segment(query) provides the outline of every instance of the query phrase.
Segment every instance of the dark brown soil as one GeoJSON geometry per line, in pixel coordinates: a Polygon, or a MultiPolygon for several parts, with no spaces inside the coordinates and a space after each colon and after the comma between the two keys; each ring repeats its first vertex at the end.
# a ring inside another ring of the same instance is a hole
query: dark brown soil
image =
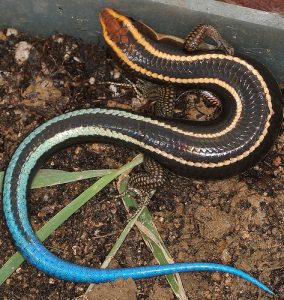
{"type": "MultiPolygon", "coordinates": [[[[284,135],[283,131],[276,144],[264,160],[246,173],[227,180],[210,182],[180,178],[172,174],[168,183],[154,197],[149,207],[162,238],[176,262],[189,261],[207,261],[228,264],[245,270],[271,287],[279,295],[273,298],[245,281],[227,274],[209,273],[194,273],[180,275],[189,299],[280,299],[284,292],[283,218],[284,162],[284,135]]],[[[141,105],[131,89],[98,83],[106,81],[123,81],[120,71],[115,67],[107,51],[96,44],[87,44],[69,37],[57,35],[46,39],[17,34],[10,29],[0,32],[0,170],[4,170],[14,150],[25,135],[38,125],[56,115],[83,107],[120,107],[124,109],[138,110],[141,105]],[[27,49],[28,59],[21,58],[18,53],[20,45],[27,49]],[[18,43],[25,41],[29,44],[18,43]]],[[[112,183],[59,228],[44,244],[59,257],[81,264],[99,267],[126,223],[127,215],[120,201],[116,197],[118,192],[112,183]]],[[[105,285],[97,285],[92,297],[88,294],[84,295],[88,285],[66,282],[47,276],[25,262],[0,288],[0,299],[74,299],[81,295],[80,299],[175,299],[164,277],[127,282],[121,281],[105,285]]],[[[67,170],[79,170],[107,168],[115,168],[132,159],[136,153],[124,148],[110,145],[88,144],[69,148],[56,154],[46,163],[45,167],[67,170]]],[[[36,230],[93,182],[93,179],[49,188],[32,190],[29,205],[32,224],[36,230]]],[[[154,264],[154,259],[144,243],[137,229],[131,231],[126,241],[112,262],[111,267],[121,267],[154,264]]],[[[4,264],[15,251],[2,216],[0,222],[0,265],[4,264]]],[[[150,111],[152,106],[146,105],[146,110],[150,111]]]]}

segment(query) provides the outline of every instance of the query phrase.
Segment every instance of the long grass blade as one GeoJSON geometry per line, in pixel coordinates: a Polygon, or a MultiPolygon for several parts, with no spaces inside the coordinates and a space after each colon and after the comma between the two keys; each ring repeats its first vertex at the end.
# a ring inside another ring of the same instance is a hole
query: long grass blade
{"type": "MultiPolygon", "coordinates": [[[[40,169],[37,173],[32,182],[31,188],[38,188],[68,183],[80,180],[88,179],[96,177],[101,177],[112,172],[114,170],[110,169],[91,170],[72,172],[50,169],[40,169]]],[[[0,171],[0,188],[2,188],[3,181],[4,177],[4,171],[0,171]]]]}
{"type": "MultiPolygon", "coordinates": [[[[144,207],[141,212],[138,219],[135,224],[139,230],[146,244],[153,254],[155,258],[159,264],[166,264],[175,263],[169,252],[164,244],[162,239],[153,221],[150,213],[147,207],[144,207]]],[[[188,299],[184,290],[181,279],[179,274],[171,274],[165,276],[170,285],[174,293],[178,299],[186,300],[188,299]]],[[[137,207],[137,204],[135,200],[127,195],[123,197],[124,205],[129,209],[132,207],[137,207]]],[[[126,181],[121,183],[119,191],[121,194],[126,188],[126,181]]]]}

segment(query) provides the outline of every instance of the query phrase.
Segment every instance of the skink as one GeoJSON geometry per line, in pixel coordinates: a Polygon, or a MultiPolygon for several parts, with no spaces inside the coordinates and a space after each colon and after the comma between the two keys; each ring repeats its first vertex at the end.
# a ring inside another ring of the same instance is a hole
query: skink
{"type": "Polygon", "coordinates": [[[59,149],[75,143],[90,142],[102,142],[119,143],[146,153],[171,170],[188,177],[211,178],[227,177],[243,171],[257,162],[267,153],[277,137],[282,121],[282,107],[281,96],[278,85],[270,73],[261,64],[241,55],[230,55],[216,51],[188,54],[178,47],[172,45],[175,37],[160,35],[150,28],[127,17],[111,9],[104,9],[99,16],[103,31],[103,36],[115,55],[126,68],[139,76],[164,84],[172,84],[186,86],[190,88],[208,90],[218,95],[222,101],[222,113],[212,122],[189,122],[146,117],[125,111],[97,108],[80,110],[64,114],[48,121],[37,128],[24,139],[13,155],[6,171],[3,190],[3,205],[6,222],[16,245],[27,260],[37,268],[55,277],[76,282],[102,282],[114,280],[120,277],[138,279],[179,272],[202,271],[215,271],[228,272],[248,280],[268,292],[273,293],[265,285],[244,272],[228,266],[209,263],[184,263],[105,270],[81,266],[58,258],[43,246],[36,236],[29,221],[27,210],[27,189],[33,174],[43,160],[59,149]]]}

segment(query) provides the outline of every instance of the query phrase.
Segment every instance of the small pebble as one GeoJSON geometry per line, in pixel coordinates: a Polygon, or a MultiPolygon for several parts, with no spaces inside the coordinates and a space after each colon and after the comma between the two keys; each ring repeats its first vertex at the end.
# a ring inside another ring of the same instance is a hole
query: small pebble
{"type": "Polygon", "coordinates": [[[95,82],[95,78],[94,77],[90,77],[89,80],[89,82],[92,86],[95,82]]]}
{"type": "Polygon", "coordinates": [[[64,60],[69,60],[70,59],[71,51],[69,46],[67,44],[65,48],[67,48],[65,50],[66,52],[64,56],[64,60]]]}
{"type": "Polygon", "coordinates": [[[59,37],[54,35],[53,38],[54,41],[60,44],[64,42],[64,38],[63,37],[59,37]]]}
{"type": "Polygon", "coordinates": [[[13,36],[11,35],[17,36],[18,35],[18,31],[14,28],[8,28],[6,32],[6,36],[8,37],[9,36],[13,36]]]}
{"type": "Polygon", "coordinates": [[[217,282],[221,282],[222,278],[220,274],[221,273],[215,272],[212,274],[212,279],[217,282]]]}
{"type": "Polygon", "coordinates": [[[73,254],[76,255],[77,255],[77,246],[73,246],[72,249],[73,254]]]}
{"type": "Polygon", "coordinates": [[[223,263],[227,264],[231,262],[232,259],[230,254],[229,253],[227,249],[223,249],[225,250],[223,251],[221,256],[222,262],[223,263]]]}
{"type": "Polygon", "coordinates": [[[282,161],[280,156],[276,156],[273,160],[273,164],[275,167],[279,167],[281,165],[282,161]]]}
{"type": "Polygon", "coordinates": [[[74,56],[73,58],[75,61],[80,63],[81,61],[78,57],[74,56]]]}
{"type": "Polygon", "coordinates": [[[66,52],[66,54],[64,56],[64,60],[68,60],[70,57],[70,53],[72,52],[66,52]]]}
{"type": "Polygon", "coordinates": [[[116,86],[112,84],[109,86],[110,91],[111,90],[115,97],[117,97],[119,94],[116,86]]]}
{"type": "Polygon", "coordinates": [[[120,71],[118,70],[120,69],[114,69],[113,74],[113,79],[119,79],[121,75],[120,71]]]}
{"type": "Polygon", "coordinates": [[[115,209],[111,209],[110,211],[112,215],[113,213],[113,215],[117,213],[117,209],[113,208],[115,209]]]}
{"type": "Polygon", "coordinates": [[[248,239],[250,236],[249,232],[245,231],[243,231],[242,230],[241,235],[243,239],[248,239]]]}
{"type": "Polygon", "coordinates": [[[32,49],[32,45],[26,42],[27,41],[22,41],[15,45],[16,49],[15,50],[15,58],[16,62],[20,65],[24,63],[29,58],[31,47],[32,49]]]}

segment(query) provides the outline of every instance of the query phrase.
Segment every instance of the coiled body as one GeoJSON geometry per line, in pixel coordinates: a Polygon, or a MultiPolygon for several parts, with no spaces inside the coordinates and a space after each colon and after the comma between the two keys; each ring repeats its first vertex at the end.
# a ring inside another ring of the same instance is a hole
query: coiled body
{"type": "Polygon", "coordinates": [[[212,91],[222,100],[222,112],[217,119],[209,122],[187,122],[167,121],[174,126],[160,126],[159,130],[149,131],[150,137],[146,148],[151,146],[151,155],[169,168],[185,176],[207,178],[218,178],[227,177],[241,172],[255,164],[270,148],[277,137],[282,120],[283,105],[280,91],[276,82],[269,72],[259,63],[248,58],[244,59],[240,56],[227,55],[213,52],[189,55],[183,51],[182,47],[172,46],[173,40],[169,41],[169,36],[165,38],[143,24],[132,21],[112,10],[105,10],[101,15],[101,21],[105,40],[122,64],[131,71],[150,80],[160,82],[164,84],[172,84],[212,91]]]}
{"type": "Polygon", "coordinates": [[[207,123],[178,122],[145,117],[123,111],[100,109],[91,109],[75,111],[56,117],[40,126],[27,136],[14,153],[5,175],[3,193],[3,206],[7,224],[17,246],[28,261],[41,270],[59,278],[79,282],[104,282],[121,277],[144,278],[178,272],[199,271],[218,271],[227,272],[243,277],[267,291],[271,292],[267,287],[244,272],[223,265],[203,263],[184,263],[161,266],[152,266],[107,270],[103,270],[85,267],[61,260],[48,251],[37,239],[31,227],[27,212],[27,189],[33,173],[43,160],[59,149],[75,143],[100,141],[104,142],[119,143],[143,151],[156,159],[169,168],[183,175],[207,178],[225,177],[242,171],[256,162],[268,151],[277,136],[282,121],[282,107],[279,89],[275,81],[265,69],[258,64],[253,65],[238,57],[215,53],[189,56],[179,54],[180,50],[160,44],[154,39],[150,42],[141,35],[131,20],[107,8],[100,15],[106,41],[121,61],[131,70],[150,79],[168,83],[184,84],[213,91],[223,100],[221,115],[214,121],[207,123]]]}

